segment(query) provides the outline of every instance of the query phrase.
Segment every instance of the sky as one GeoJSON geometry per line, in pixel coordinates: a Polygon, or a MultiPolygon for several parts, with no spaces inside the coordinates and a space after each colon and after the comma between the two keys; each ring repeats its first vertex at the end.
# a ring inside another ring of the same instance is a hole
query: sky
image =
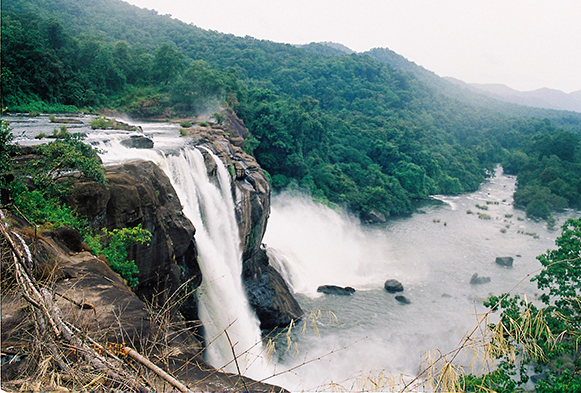
{"type": "Polygon", "coordinates": [[[360,53],[375,47],[386,47],[441,76],[451,76],[470,83],[500,83],[523,92],[545,87],[568,92],[581,90],[581,0],[328,0],[126,0],[132,4],[144,8],[153,9],[199,27],[225,33],[293,44],[327,41],[340,43],[360,53]]]}

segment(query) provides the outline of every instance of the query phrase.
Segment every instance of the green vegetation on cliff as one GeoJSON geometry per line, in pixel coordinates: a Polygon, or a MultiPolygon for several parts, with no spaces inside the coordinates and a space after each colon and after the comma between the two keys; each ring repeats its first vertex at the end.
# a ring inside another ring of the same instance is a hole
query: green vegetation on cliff
{"type": "Polygon", "coordinates": [[[440,86],[436,74],[421,77],[403,60],[377,50],[366,54],[352,54],[320,44],[299,47],[207,31],[116,0],[89,1],[55,0],[13,0],[2,9],[2,69],[3,105],[14,111],[115,108],[137,117],[192,115],[216,112],[220,105],[230,106],[243,118],[252,135],[246,146],[270,175],[275,187],[301,187],[316,196],[364,213],[374,211],[388,215],[412,212],[412,200],[438,193],[455,194],[476,189],[496,163],[514,161],[519,180],[518,203],[535,216],[544,216],[547,209],[580,205],[581,184],[575,181],[574,173],[580,160],[579,139],[570,138],[568,158],[539,152],[557,133],[566,134],[553,124],[568,124],[568,136],[580,133],[581,120],[574,116],[553,111],[551,121],[533,118],[510,117],[488,107],[473,106],[440,86]],[[558,177],[544,182],[528,181],[526,176],[547,169],[547,165],[560,170],[558,177]],[[557,166],[554,156],[562,162],[557,166]]]}

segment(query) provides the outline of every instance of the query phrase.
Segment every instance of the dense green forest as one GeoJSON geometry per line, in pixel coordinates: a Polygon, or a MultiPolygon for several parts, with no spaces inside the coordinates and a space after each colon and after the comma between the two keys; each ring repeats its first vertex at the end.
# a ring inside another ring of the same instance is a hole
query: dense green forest
{"type": "Polygon", "coordinates": [[[349,54],[332,46],[317,44],[300,47],[207,31],[117,0],[12,0],[2,5],[2,106],[8,110],[30,112],[117,109],[139,118],[190,116],[216,111],[219,105],[230,106],[244,120],[252,135],[245,146],[271,175],[274,188],[293,187],[308,191],[315,197],[342,205],[364,214],[375,211],[386,215],[410,213],[413,201],[438,193],[455,194],[476,189],[496,163],[503,163],[508,172],[519,176],[515,202],[533,216],[547,218],[555,208],[581,207],[581,114],[515,109],[501,105],[473,105],[476,98],[464,99],[440,86],[436,76],[381,49],[362,54],[349,54]]]}

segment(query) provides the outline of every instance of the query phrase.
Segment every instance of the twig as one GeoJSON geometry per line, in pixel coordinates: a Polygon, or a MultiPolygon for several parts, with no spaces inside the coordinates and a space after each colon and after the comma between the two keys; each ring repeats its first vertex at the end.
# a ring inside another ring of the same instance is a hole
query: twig
{"type": "Polygon", "coordinates": [[[133,349],[128,347],[124,347],[123,349],[126,355],[129,356],[141,364],[145,366],[154,372],[160,377],[179,390],[184,393],[186,393],[190,391],[186,386],[163,370],[159,367],[133,349]]]}

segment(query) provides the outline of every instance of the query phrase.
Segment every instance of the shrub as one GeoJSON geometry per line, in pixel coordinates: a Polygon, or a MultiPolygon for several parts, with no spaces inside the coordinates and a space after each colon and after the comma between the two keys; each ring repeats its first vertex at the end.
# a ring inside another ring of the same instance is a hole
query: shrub
{"type": "Polygon", "coordinates": [[[189,128],[193,126],[193,124],[191,122],[187,121],[182,121],[181,123],[180,121],[180,126],[184,128],[189,128]]]}
{"type": "Polygon", "coordinates": [[[134,261],[128,260],[128,251],[130,247],[136,244],[149,244],[151,237],[151,233],[140,225],[132,228],[115,229],[110,231],[105,228],[101,229],[101,234],[86,236],[85,240],[88,246],[95,255],[102,255],[106,257],[110,265],[111,269],[121,275],[127,282],[130,287],[135,288],[139,283],[137,276],[139,272],[138,268],[134,261]]]}

